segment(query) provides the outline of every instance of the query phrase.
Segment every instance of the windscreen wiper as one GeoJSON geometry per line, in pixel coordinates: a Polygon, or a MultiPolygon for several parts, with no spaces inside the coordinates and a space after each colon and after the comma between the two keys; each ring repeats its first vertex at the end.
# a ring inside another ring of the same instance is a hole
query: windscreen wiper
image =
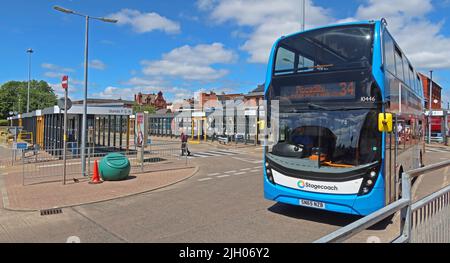
{"type": "Polygon", "coordinates": [[[311,69],[322,69],[322,70],[326,68],[334,67],[334,64],[322,64],[324,65],[319,65],[304,67],[298,68],[297,71],[301,71],[311,69]]]}
{"type": "Polygon", "coordinates": [[[376,108],[364,107],[347,107],[331,108],[327,107],[312,103],[307,103],[308,107],[312,109],[316,109],[328,111],[341,111],[358,110],[372,110],[376,108]]]}
{"type": "Polygon", "coordinates": [[[331,110],[328,108],[317,104],[311,103],[309,103],[307,104],[309,108],[318,109],[325,110],[329,111],[327,110],[331,110]]]}

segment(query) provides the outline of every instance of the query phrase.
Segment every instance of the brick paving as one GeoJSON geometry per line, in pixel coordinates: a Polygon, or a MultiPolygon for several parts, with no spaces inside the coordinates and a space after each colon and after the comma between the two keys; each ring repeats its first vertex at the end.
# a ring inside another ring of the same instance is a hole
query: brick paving
{"type": "Polygon", "coordinates": [[[107,181],[100,184],[89,184],[89,178],[80,179],[77,183],[70,178],[64,186],[61,181],[35,184],[22,186],[22,180],[21,173],[13,172],[0,173],[0,178],[3,182],[3,187],[2,192],[6,191],[7,195],[6,205],[4,197],[2,204],[5,208],[15,210],[38,210],[56,207],[65,207],[113,199],[149,191],[173,184],[188,178],[195,174],[197,168],[192,166],[182,166],[176,167],[172,170],[164,170],[130,175],[129,179],[122,181],[107,181]]]}

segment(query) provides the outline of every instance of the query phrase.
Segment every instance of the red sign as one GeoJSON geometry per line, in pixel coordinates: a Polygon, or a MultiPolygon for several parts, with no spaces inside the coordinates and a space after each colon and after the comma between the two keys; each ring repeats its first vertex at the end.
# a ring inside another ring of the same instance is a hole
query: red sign
{"type": "Polygon", "coordinates": [[[63,89],[67,89],[68,87],[68,75],[67,77],[66,75],[62,77],[62,87],[63,89]]]}

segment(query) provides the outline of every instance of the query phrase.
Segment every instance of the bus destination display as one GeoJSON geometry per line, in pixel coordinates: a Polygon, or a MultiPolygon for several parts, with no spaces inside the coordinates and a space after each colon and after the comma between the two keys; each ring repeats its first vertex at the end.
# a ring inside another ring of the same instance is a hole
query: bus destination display
{"type": "Polygon", "coordinates": [[[281,93],[280,96],[288,99],[297,101],[300,100],[307,100],[346,99],[355,99],[355,82],[341,82],[339,83],[330,83],[310,85],[285,87],[286,88],[281,89],[281,93]]]}

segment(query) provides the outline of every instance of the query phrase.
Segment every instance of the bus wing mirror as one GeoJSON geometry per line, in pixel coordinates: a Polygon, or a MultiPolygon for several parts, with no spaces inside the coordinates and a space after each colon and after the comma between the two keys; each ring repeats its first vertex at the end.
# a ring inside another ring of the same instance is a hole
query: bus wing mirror
{"type": "Polygon", "coordinates": [[[391,113],[379,113],[378,118],[378,130],[381,132],[392,132],[393,128],[393,118],[391,113]]]}

